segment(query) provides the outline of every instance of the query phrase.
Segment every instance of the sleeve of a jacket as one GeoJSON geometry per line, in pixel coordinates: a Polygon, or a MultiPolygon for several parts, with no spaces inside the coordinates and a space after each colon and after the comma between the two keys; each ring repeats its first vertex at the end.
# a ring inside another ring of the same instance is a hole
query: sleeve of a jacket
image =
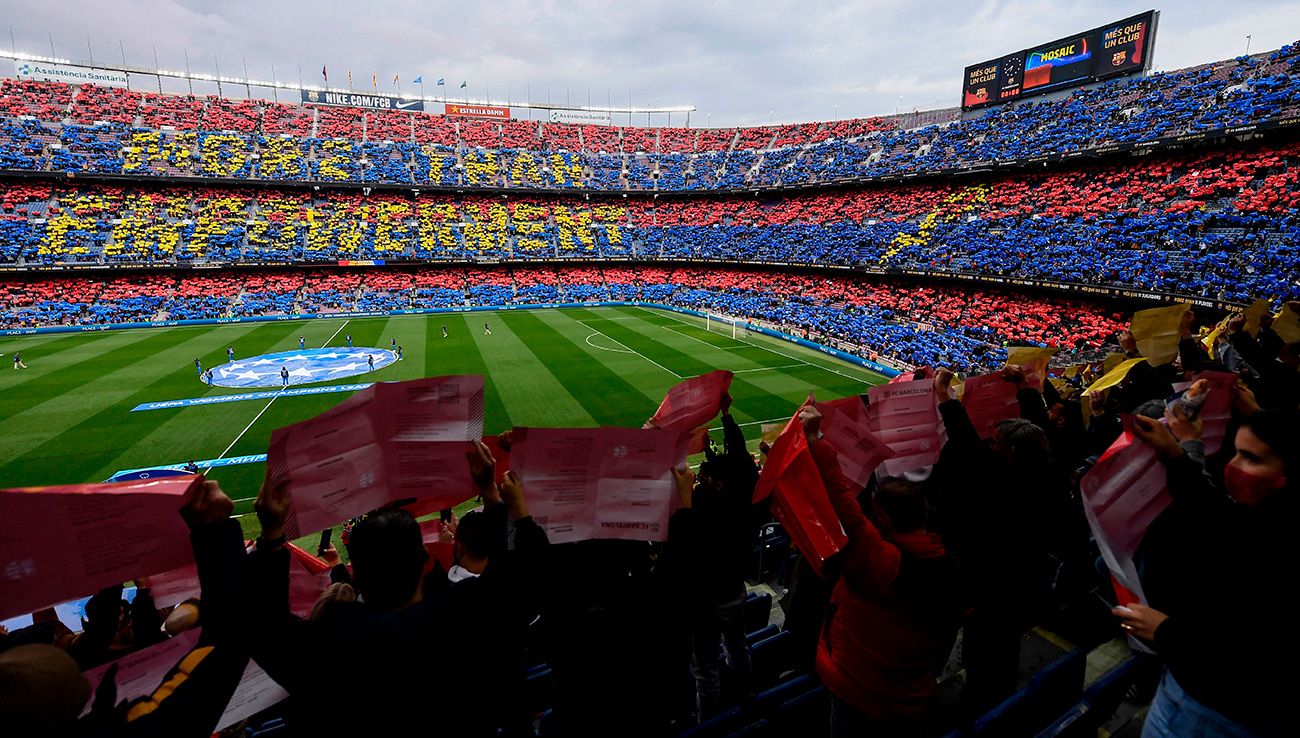
{"type": "Polygon", "coordinates": [[[976,454],[981,446],[978,434],[969,418],[967,411],[960,401],[951,399],[940,403],[938,407],[948,438],[944,448],[964,457],[976,454]]]}
{"type": "MultiPolygon", "coordinates": [[[[1026,387],[1017,391],[1017,398],[1022,418],[1029,420],[1039,427],[1045,429],[1049,427],[1049,423],[1044,395],[1031,387],[1026,387]]],[[[1045,383],[1046,386],[1051,383],[1045,383]]]]}
{"type": "Polygon", "coordinates": [[[741,454],[749,455],[743,433],[738,423],[730,413],[723,413],[722,420],[724,439],[724,453],[729,456],[741,454]]]}
{"type": "Polygon", "coordinates": [[[809,445],[837,516],[849,539],[849,544],[843,555],[843,575],[849,577],[851,582],[880,590],[886,588],[897,576],[901,562],[901,554],[897,547],[883,538],[879,531],[864,513],[851,486],[841,472],[835,450],[827,440],[810,441],[809,445]]]}
{"type": "Polygon", "coordinates": [[[1193,504],[1207,502],[1217,498],[1218,493],[1205,470],[1204,462],[1205,456],[1203,443],[1198,440],[1181,443],[1184,453],[1174,458],[1163,460],[1166,470],[1168,491],[1174,500],[1193,504]]]}
{"type": "Polygon", "coordinates": [[[248,604],[244,589],[247,559],[241,527],[236,519],[228,519],[200,526],[191,532],[191,543],[194,553],[201,588],[200,605],[203,627],[202,639],[206,643],[217,643],[227,639],[238,639],[247,614],[245,610],[248,604]]]}
{"type": "Polygon", "coordinates": [[[161,641],[164,637],[161,630],[162,622],[158,610],[149,590],[142,588],[137,590],[135,598],[131,602],[129,611],[132,627],[133,640],[136,647],[143,647],[161,641]]]}
{"type": "Polygon", "coordinates": [[[1178,345],[1178,350],[1181,364],[1184,369],[1192,371],[1212,360],[1198,339],[1190,337],[1181,339],[1178,345]]]}

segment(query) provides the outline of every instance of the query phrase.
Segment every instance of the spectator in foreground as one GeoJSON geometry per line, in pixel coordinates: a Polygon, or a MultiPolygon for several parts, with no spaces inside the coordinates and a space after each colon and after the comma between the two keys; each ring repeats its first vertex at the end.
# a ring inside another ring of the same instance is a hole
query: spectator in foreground
{"type": "Polygon", "coordinates": [[[1282,736],[1294,723],[1289,702],[1294,681],[1289,674],[1300,655],[1292,636],[1290,588],[1285,586],[1300,565],[1300,557],[1290,540],[1300,519],[1300,433],[1300,411],[1259,411],[1243,419],[1235,437],[1236,452],[1219,481],[1204,474],[1201,422],[1170,411],[1167,426],[1154,419],[1134,418],[1134,433],[1157,450],[1166,468],[1171,504],[1153,523],[1142,544],[1142,584],[1149,603],[1115,608],[1125,630],[1151,644],[1167,666],[1144,726],[1143,738],[1197,735],[1244,736],[1282,736]]]}
{"type": "Polygon", "coordinates": [[[501,630],[518,622],[510,615],[528,599],[520,590],[520,576],[509,572],[504,536],[504,519],[515,515],[516,545],[530,549],[546,538],[527,515],[521,483],[514,476],[498,490],[492,479],[493,458],[481,441],[469,455],[473,489],[502,520],[500,545],[493,544],[478,581],[452,585],[440,569],[425,577],[427,556],[418,522],[404,509],[381,509],[353,525],[347,540],[357,600],[334,599],[305,621],[290,614],[288,600],[288,552],[284,545],[284,527],[292,502],[282,484],[266,483],[255,506],[263,531],[250,558],[253,585],[248,604],[254,615],[254,657],[294,699],[294,719],[305,735],[327,730],[361,734],[398,734],[427,719],[430,699],[452,698],[458,707],[439,713],[439,728],[448,735],[494,735],[499,722],[515,714],[508,710],[494,711],[494,699],[510,676],[502,664],[519,659],[514,636],[501,630]],[[358,678],[345,686],[349,708],[340,709],[338,693],[321,687],[319,675],[329,673],[341,657],[358,678]]]}
{"type": "Polygon", "coordinates": [[[720,455],[706,448],[706,460],[701,464],[691,506],[680,515],[691,520],[679,521],[672,545],[685,549],[677,553],[684,559],[681,574],[684,604],[691,629],[693,675],[695,680],[697,718],[702,722],[718,712],[723,704],[722,671],[724,654],[736,696],[748,697],[752,675],[746,640],[743,606],[746,594],[744,579],[752,544],[751,502],[759,471],[747,448],[742,430],[730,413],[731,396],[724,392],[721,405],[724,445],[720,455]]]}
{"type": "Polygon", "coordinates": [[[927,529],[929,508],[922,485],[903,479],[886,479],[870,495],[870,515],[864,513],[855,491],[841,473],[833,446],[818,436],[821,414],[811,406],[801,409],[799,418],[837,515],[850,540],[841,559],[841,575],[835,586],[817,650],[816,671],[832,694],[830,734],[833,738],[871,735],[910,736],[925,735],[924,717],[937,688],[937,678],[955,641],[961,614],[961,579],[955,562],[947,553],[939,536],[927,529]]]}

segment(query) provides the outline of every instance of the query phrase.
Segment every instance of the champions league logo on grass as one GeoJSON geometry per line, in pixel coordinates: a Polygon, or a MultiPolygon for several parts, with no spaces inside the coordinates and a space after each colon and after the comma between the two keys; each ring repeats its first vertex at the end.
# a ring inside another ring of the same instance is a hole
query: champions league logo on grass
{"type": "Polygon", "coordinates": [[[394,352],[376,348],[348,348],[329,347],[272,353],[229,362],[213,369],[213,385],[237,388],[264,387],[282,387],[284,383],[281,373],[282,368],[288,371],[290,385],[308,384],[368,373],[371,369],[369,358],[373,357],[373,369],[377,370],[398,360],[394,352]]]}

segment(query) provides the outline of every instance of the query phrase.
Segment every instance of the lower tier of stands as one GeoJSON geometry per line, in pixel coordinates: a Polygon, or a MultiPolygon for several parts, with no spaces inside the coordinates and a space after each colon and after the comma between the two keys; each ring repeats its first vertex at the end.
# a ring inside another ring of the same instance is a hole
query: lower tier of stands
{"type": "Polygon", "coordinates": [[[941,364],[969,369],[1002,365],[1005,344],[1061,346],[1063,358],[1097,354],[1123,328],[1122,315],[1096,306],[1061,298],[1039,298],[1002,291],[867,282],[840,276],[817,276],[759,271],[643,268],[547,268],[477,269],[431,268],[358,271],[318,270],[97,278],[44,279],[0,284],[0,319],[7,328],[288,314],[520,305],[593,301],[646,301],[747,318],[863,356],[903,365],[941,364]]]}

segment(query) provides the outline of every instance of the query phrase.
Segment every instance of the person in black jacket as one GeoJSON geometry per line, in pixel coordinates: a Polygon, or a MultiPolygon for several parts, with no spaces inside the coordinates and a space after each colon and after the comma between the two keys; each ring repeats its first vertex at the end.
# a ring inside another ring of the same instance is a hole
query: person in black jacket
{"type": "MultiPolygon", "coordinates": [[[[294,709],[291,718],[306,736],[320,732],[388,735],[404,734],[411,725],[427,720],[430,701],[464,691],[456,661],[447,659],[449,651],[460,639],[493,637],[491,633],[465,633],[464,609],[456,610],[445,573],[438,571],[425,578],[422,573],[427,557],[418,523],[403,509],[384,509],[368,515],[351,529],[347,545],[353,567],[357,602],[333,602],[313,620],[301,620],[290,613],[288,601],[289,554],[284,545],[284,526],[292,501],[282,485],[266,484],[254,505],[263,531],[250,558],[250,591],[246,604],[251,620],[253,656],[269,675],[290,693],[294,709]],[[321,685],[322,675],[332,673],[341,666],[356,677],[345,685],[344,696],[321,685]]],[[[469,455],[473,492],[491,500],[497,493],[492,477],[493,458],[481,441],[469,455]]],[[[473,734],[475,716],[456,708],[439,714],[440,726],[447,735],[473,734]]]]}
{"type": "Polygon", "coordinates": [[[1147,738],[1195,734],[1240,736],[1281,735],[1294,727],[1290,670],[1300,654],[1290,633],[1293,607],[1288,586],[1300,564],[1292,538],[1300,513],[1300,411],[1260,411],[1244,419],[1235,437],[1236,453],[1224,471],[1221,485],[1204,475],[1201,423],[1171,411],[1167,425],[1145,418],[1134,419],[1134,434],[1157,449],[1165,466],[1172,502],[1150,526],[1140,548],[1142,585],[1148,602],[1114,609],[1126,631],[1151,643],[1167,667],[1142,734],[1147,738]]]}
{"type": "Polygon", "coordinates": [[[457,711],[463,713],[460,736],[532,736],[531,717],[527,712],[523,662],[528,626],[538,615],[545,577],[548,540],[545,531],[530,517],[523,495],[523,482],[512,472],[507,472],[496,493],[484,496],[484,511],[465,514],[455,530],[456,580],[447,591],[452,632],[464,635],[450,640],[449,658],[460,681],[475,688],[456,693],[457,711]]]}
{"type": "Polygon", "coordinates": [[[723,700],[721,679],[724,653],[737,696],[747,697],[752,678],[742,611],[746,593],[744,580],[753,540],[752,499],[759,470],[745,443],[743,432],[730,413],[732,398],[724,392],[721,404],[724,441],[722,454],[706,449],[706,460],[701,464],[693,497],[693,507],[685,515],[693,518],[688,526],[678,528],[689,532],[671,542],[685,550],[681,583],[692,642],[692,668],[695,681],[698,719],[704,721],[720,710],[723,700]]]}
{"type": "Polygon", "coordinates": [[[952,372],[942,369],[935,376],[935,391],[948,439],[928,484],[935,507],[937,529],[967,575],[973,609],[963,627],[963,661],[966,671],[965,706],[970,715],[981,714],[1015,691],[1018,676],[1020,638],[1044,607],[1062,552],[1086,534],[1079,520],[1071,517],[1067,471],[1054,462],[1045,426],[1048,422],[1043,400],[1016,369],[1006,369],[1003,376],[1018,386],[1022,418],[1003,420],[990,440],[982,442],[960,401],[948,398],[952,372]]]}

